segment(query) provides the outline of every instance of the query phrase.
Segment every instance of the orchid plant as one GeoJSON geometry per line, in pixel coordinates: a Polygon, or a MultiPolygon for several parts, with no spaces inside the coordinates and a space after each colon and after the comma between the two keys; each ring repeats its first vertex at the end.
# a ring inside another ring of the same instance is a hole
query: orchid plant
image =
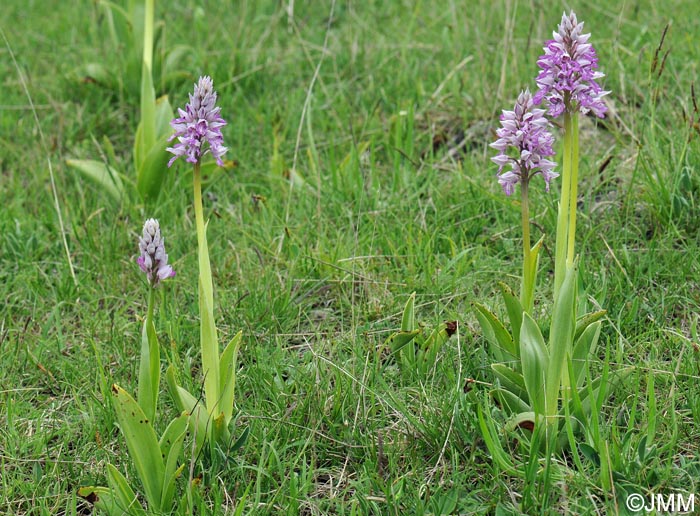
{"type": "Polygon", "coordinates": [[[166,279],[175,276],[175,272],[169,264],[158,220],[148,219],[144,225],[139,244],[140,255],[136,261],[147,277],[149,289],[147,314],[143,324],[137,397],[136,401],[125,389],[114,383],[111,389],[112,403],[131,458],[143,488],[147,509],[144,508],[124,475],[110,463],[107,467],[107,487],[92,486],[80,488],[78,494],[92,502],[98,508],[110,515],[134,514],[138,515],[171,513],[174,504],[175,484],[185,465],[178,464],[187,432],[188,413],[183,413],[170,422],[159,440],[154,428],[157,412],[157,403],[160,384],[160,351],[153,320],[154,315],[155,291],[166,279]]]}
{"type": "MultiPolygon", "coordinates": [[[[536,456],[544,441],[549,454],[567,444],[574,446],[574,430],[585,430],[589,417],[611,393],[615,384],[625,373],[609,376],[606,365],[600,378],[591,378],[589,363],[597,348],[604,310],[579,315],[579,286],[575,245],[579,148],[578,135],[578,115],[591,112],[601,118],[607,109],[601,98],[607,94],[596,81],[604,76],[597,69],[598,60],[594,48],[587,42],[591,34],[582,34],[583,25],[573,12],[564,16],[554,37],[544,45],[545,54],[537,61],[541,71],[537,77],[538,91],[532,96],[527,89],[520,94],[513,111],[503,111],[497,141],[491,145],[499,152],[492,160],[499,166],[498,179],[505,193],[510,196],[520,184],[523,239],[523,267],[520,296],[516,296],[508,286],[501,282],[500,287],[510,324],[510,330],[485,306],[475,303],[477,318],[488,342],[494,362],[491,366],[498,383],[491,393],[509,419],[508,428],[522,428],[533,432],[532,448],[536,456]],[[557,223],[554,292],[548,338],[544,337],[533,312],[539,250],[544,237],[530,247],[529,197],[528,192],[532,176],[541,175],[548,191],[551,180],[559,176],[554,170],[551,125],[546,116],[564,116],[562,184],[557,223]],[[535,106],[545,103],[546,110],[535,106]]],[[[514,473],[517,469],[501,447],[493,423],[480,411],[480,425],[486,441],[494,457],[504,469],[514,473]]]]}
{"type": "MultiPolygon", "coordinates": [[[[136,174],[136,189],[143,200],[152,202],[156,200],[162,187],[165,167],[168,157],[165,147],[170,134],[169,121],[172,117],[173,110],[166,95],[157,100],[153,80],[154,67],[157,61],[154,57],[154,43],[157,31],[154,17],[155,7],[155,0],[130,0],[128,9],[123,9],[110,2],[101,2],[109,14],[109,18],[112,22],[113,38],[118,33],[130,31],[133,38],[124,38],[131,43],[129,55],[141,53],[140,60],[134,59],[139,64],[135,66],[136,70],[140,67],[140,120],[136,133],[133,149],[133,163],[136,174]],[[123,30],[117,31],[114,27],[115,22],[123,30]]],[[[115,200],[121,199],[125,194],[125,187],[121,176],[114,166],[116,157],[110,141],[105,138],[104,145],[106,156],[101,160],[84,160],[68,159],[67,164],[78,171],[85,177],[97,183],[115,200]]],[[[130,74],[139,76],[137,71],[130,74]]]]}
{"type": "MultiPolygon", "coordinates": [[[[219,165],[223,165],[222,157],[228,149],[223,145],[222,127],[227,124],[220,114],[220,107],[216,106],[217,97],[211,77],[206,76],[199,79],[184,109],[178,109],[179,116],[170,122],[174,131],[169,140],[177,140],[175,144],[167,149],[173,156],[167,165],[171,167],[178,157],[193,165],[194,206],[198,246],[199,280],[200,342],[205,403],[203,407],[197,397],[178,384],[175,368],[171,365],[166,372],[167,383],[177,406],[190,414],[190,423],[199,451],[206,442],[224,444],[230,441],[229,425],[233,415],[237,355],[241,342],[241,332],[237,333],[220,354],[217,329],[215,324],[213,286],[202,200],[202,183],[201,160],[206,154],[211,154],[219,165]]],[[[246,435],[245,431],[234,447],[240,446],[246,435]]]]}

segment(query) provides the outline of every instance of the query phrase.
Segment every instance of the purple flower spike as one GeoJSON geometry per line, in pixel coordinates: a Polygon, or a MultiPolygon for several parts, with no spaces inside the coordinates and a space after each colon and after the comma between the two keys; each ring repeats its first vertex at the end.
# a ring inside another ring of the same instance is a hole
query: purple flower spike
{"type": "Polygon", "coordinates": [[[161,236],[160,232],[159,223],[156,219],[148,219],[145,223],[143,229],[143,235],[139,240],[139,248],[141,255],[138,257],[137,262],[142,271],[146,273],[150,284],[155,288],[161,281],[175,276],[175,272],[168,263],[168,256],[165,251],[164,244],[164,240],[161,236]]]}
{"type": "Polygon", "coordinates": [[[553,117],[557,117],[566,110],[571,113],[579,111],[584,114],[590,111],[597,116],[603,118],[607,109],[601,98],[610,91],[604,91],[596,81],[605,75],[597,70],[598,62],[596,51],[588,41],[590,34],[582,34],[583,23],[578,23],[575,13],[571,12],[568,16],[564,13],[557,32],[553,32],[554,39],[546,42],[544,48],[545,54],[540,57],[537,63],[541,70],[536,79],[539,89],[533,98],[536,105],[546,100],[548,104],[548,113],[553,117]]]}
{"type": "Polygon", "coordinates": [[[218,94],[214,91],[212,79],[208,76],[200,77],[194,88],[194,92],[189,95],[189,103],[185,105],[185,110],[178,108],[179,117],[172,120],[171,125],[175,132],[168,141],[178,138],[178,143],[166,150],[174,154],[168,164],[169,168],[178,157],[185,157],[187,162],[194,163],[200,162],[202,156],[208,152],[212,154],[219,166],[224,166],[221,158],[227,150],[223,145],[223,136],[220,128],[227,124],[220,114],[220,108],[215,106],[218,94]]]}
{"type": "Polygon", "coordinates": [[[533,99],[528,89],[519,95],[513,112],[504,110],[500,118],[502,127],[497,130],[498,140],[489,146],[500,152],[491,160],[499,165],[499,181],[506,195],[511,195],[516,184],[522,181],[528,182],[531,177],[537,174],[541,174],[546,184],[547,192],[551,180],[560,175],[552,170],[557,164],[545,158],[555,155],[552,148],[553,138],[548,129],[549,123],[545,117],[545,110],[533,108],[533,99]],[[502,173],[503,167],[510,165],[510,170],[502,173]]]}

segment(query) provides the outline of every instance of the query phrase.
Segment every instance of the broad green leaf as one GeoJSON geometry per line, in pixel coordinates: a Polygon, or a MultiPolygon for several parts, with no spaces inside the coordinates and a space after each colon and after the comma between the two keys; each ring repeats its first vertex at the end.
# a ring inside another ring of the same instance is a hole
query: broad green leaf
{"type": "Polygon", "coordinates": [[[178,390],[178,384],[175,375],[175,367],[171,364],[166,371],[166,383],[171,396],[179,412],[182,412],[186,410],[183,400],[180,398],[178,390]]]}
{"type": "Polygon", "coordinates": [[[516,358],[519,357],[519,349],[520,329],[522,325],[522,319],[523,309],[519,299],[510,288],[505,283],[499,282],[499,286],[506,306],[506,310],[510,321],[513,341],[514,341],[514,348],[516,352],[516,358]]]}
{"type": "Polygon", "coordinates": [[[176,466],[182,450],[183,441],[185,437],[189,418],[187,412],[181,415],[170,423],[161,437],[159,443],[161,454],[165,461],[165,465],[161,499],[161,506],[164,511],[169,512],[175,490],[175,481],[184,467],[184,462],[180,467],[176,466]]]}
{"type": "Polygon", "coordinates": [[[523,307],[523,311],[531,312],[534,300],[534,294],[536,283],[537,271],[539,259],[539,250],[542,244],[544,238],[544,234],[531,249],[529,256],[525,261],[521,286],[521,300],[523,307]]]}
{"type": "Polygon", "coordinates": [[[139,130],[137,130],[137,137],[139,148],[139,152],[137,156],[135,152],[135,163],[137,171],[141,169],[143,161],[155,144],[157,139],[156,126],[156,110],[155,93],[152,80],[151,69],[144,62],[142,68],[140,114],[139,130]]]}
{"type": "Polygon", "coordinates": [[[143,137],[143,133],[144,129],[142,123],[139,123],[136,130],[133,149],[134,167],[137,173],[137,176],[141,168],[144,160],[147,153],[150,148],[146,148],[143,137]]]}
{"type": "Polygon", "coordinates": [[[549,364],[546,381],[547,386],[545,404],[548,416],[554,416],[557,411],[557,400],[559,396],[560,386],[564,379],[568,385],[568,368],[565,372],[566,364],[566,357],[572,353],[572,343],[575,321],[574,311],[576,292],[576,268],[572,267],[567,269],[564,279],[554,303],[550,328],[549,345],[549,364]],[[566,372],[566,379],[562,378],[566,372]]]}
{"type": "Polygon", "coordinates": [[[472,303],[477,310],[476,314],[485,335],[492,345],[492,349],[497,359],[501,362],[509,362],[517,360],[518,354],[512,337],[500,321],[495,314],[494,314],[484,306],[478,303],[472,303]]]}
{"type": "Polygon", "coordinates": [[[410,332],[416,330],[415,323],[415,291],[409,297],[406,303],[403,313],[401,327],[401,332],[410,332]]]}
{"type": "Polygon", "coordinates": [[[580,387],[585,377],[585,373],[587,370],[588,358],[595,352],[601,329],[602,323],[599,321],[587,326],[586,328],[574,342],[573,351],[571,358],[573,365],[574,378],[571,384],[580,387]]]}
{"type": "Polygon", "coordinates": [[[169,139],[173,133],[173,129],[170,124],[174,117],[174,112],[167,95],[165,95],[156,99],[155,114],[155,129],[156,139],[159,140],[166,136],[169,139]]]}
{"type": "Polygon", "coordinates": [[[225,348],[220,357],[220,379],[221,383],[220,388],[220,397],[219,406],[224,415],[224,423],[227,427],[232,417],[235,392],[237,362],[237,358],[242,339],[242,333],[240,330],[233,338],[225,348]]]}
{"type": "Polygon", "coordinates": [[[78,496],[85,499],[94,505],[98,509],[105,512],[109,516],[123,516],[125,512],[116,499],[112,489],[107,487],[95,486],[88,486],[86,487],[81,487],[78,491],[78,496]]]}
{"type": "Polygon", "coordinates": [[[205,408],[199,401],[186,390],[178,385],[175,376],[175,372],[173,367],[170,365],[166,372],[166,380],[171,396],[174,400],[178,408],[182,412],[187,412],[189,416],[189,425],[196,442],[196,454],[201,449],[207,437],[208,429],[209,416],[205,408]]]}
{"type": "MultiPolygon", "coordinates": [[[[108,463],[107,468],[107,480],[120,511],[130,515],[147,515],[137,498],[134,492],[129,485],[125,477],[112,465],[108,463]]],[[[122,515],[122,512],[117,513],[122,515]]]]}
{"type": "Polygon", "coordinates": [[[537,417],[536,413],[530,410],[517,413],[510,418],[506,423],[505,427],[507,431],[513,431],[517,428],[523,428],[532,431],[537,423],[537,417]]]}
{"type": "Polygon", "coordinates": [[[493,423],[488,416],[485,416],[480,404],[477,407],[478,418],[482,436],[487,447],[496,464],[504,471],[509,474],[516,476],[518,475],[518,471],[508,455],[502,447],[498,438],[498,434],[493,423]]]}
{"type": "Polygon", "coordinates": [[[523,377],[530,401],[531,406],[537,414],[545,414],[545,392],[546,382],[545,378],[548,365],[548,359],[546,345],[537,324],[528,314],[524,312],[522,326],[520,334],[521,340],[521,360],[523,377]]]}
{"type": "Polygon", "coordinates": [[[77,170],[85,177],[92,181],[100,187],[116,201],[121,200],[124,190],[121,179],[116,171],[102,162],[91,160],[74,160],[70,159],[65,161],[68,166],[77,170]]]}
{"type": "Polygon", "coordinates": [[[579,443],[579,450],[584,456],[586,458],[597,467],[601,466],[600,465],[600,458],[598,454],[593,447],[587,444],[583,443],[579,443]]]}
{"type": "Polygon", "coordinates": [[[160,351],[154,325],[152,319],[147,318],[143,325],[141,341],[141,352],[139,372],[139,381],[137,397],[138,402],[147,418],[151,421],[155,420],[155,416],[160,385],[160,351]]]}
{"type": "Polygon", "coordinates": [[[167,163],[172,156],[166,149],[167,145],[167,141],[169,136],[163,136],[149,149],[140,167],[137,171],[137,188],[142,198],[148,201],[154,201],[158,198],[165,176],[168,171],[167,163]]]}
{"type": "Polygon", "coordinates": [[[496,388],[491,391],[490,394],[497,402],[505,412],[508,415],[526,412],[531,412],[531,407],[521,398],[510,391],[502,388],[496,388]]]}
{"type": "Polygon", "coordinates": [[[385,346],[389,347],[392,353],[396,353],[409,343],[413,341],[417,335],[421,333],[420,329],[407,332],[402,331],[394,333],[388,337],[385,342],[385,346]]]}
{"type": "Polygon", "coordinates": [[[236,441],[229,450],[229,453],[234,453],[243,447],[247,441],[249,435],[250,429],[248,425],[243,431],[236,441]]]}
{"type": "Polygon", "coordinates": [[[600,320],[607,314],[607,310],[600,310],[598,311],[589,313],[582,316],[577,319],[576,327],[574,335],[574,343],[580,336],[582,332],[592,324],[600,320]]]}
{"type": "Polygon", "coordinates": [[[151,510],[160,510],[161,488],[163,483],[164,467],[159,444],[151,423],[147,418],[138,404],[127,391],[115,384],[112,387],[113,404],[120,426],[125,438],[130,457],[133,462],[140,479],[144,487],[144,492],[151,510]]]}
{"type": "Polygon", "coordinates": [[[509,391],[522,400],[525,404],[529,404],[529,398],[522,374],[511,369],[508,365],[501,363],[492,363],[491,367],[500,383],[502,387],[509,391]]]}
{"type": "Polygon", "coordinates": [[[215,448],[212,443],[227,444],[231,438],[229,429],[225,422],[224,412],[218,411],[218,416],[210,418],[212,425],[212,436],[211,441],[212,445],[210,450],[213,454],[215,448]]]}

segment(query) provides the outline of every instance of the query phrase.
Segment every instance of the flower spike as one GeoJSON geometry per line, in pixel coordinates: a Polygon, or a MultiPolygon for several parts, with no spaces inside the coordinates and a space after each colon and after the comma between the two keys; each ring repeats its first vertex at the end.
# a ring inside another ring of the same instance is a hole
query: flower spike
{"type": "Polygon", "coordinates": [[[220,128],[227,124],[220,114],[220,108],[216,107],[217,95],[213,88],[213,81],[209,76],[201,77],[194,88],[194,92],[189,95],[189,100],[184,109],[178,108],[179,117],[170,122],[175,132],[168,141],[178,138],[178,143],[166,150],[174,154],[168,164],[169,168],[178,157],[185,157],[186,161],[192,163],[199,163],[203,155],[210,152],[219,166],[223,166],[222,157],[228,149],[223,144],[223,136],[220,128]]]}
{"type": "Polygon", "coordinates": [[[139,248],[141,255],[138,257],[137,262],[142,271],[147,274],[149,283],[154,287],[158,286],[159,282],[175,276],[175,272],[168,263],[168,256],[165,251],[164,244],[164,240],[161,236],[159,222],[155,219],[148,219],[143,226],[143,235],[139,240],[139,248]]]}
{"type": "Polygon", "coordinates": [[[533,107],[533,98],[528,89],[520,93],[513,111],[504,110],[500,118],[502,127],[497,130],[498,140],[489,146],[500,152],[491,160],[499,165],[499,181],[506,195],[511,195],[516,184],[522,181],[529,181],[532,176],[540,173],[545,181],[547,192],[551,180],[560,175],[552,170],[557,164],[546,158],[555,155],[552,148],[553,138],[548,129],[549,123],[544,115],[546,111],[533,107]],[[510,170],[502,172],[505,165],[510,165],[510,170]]]}
{"type": "Polygon", "coordinates": [[[536,80],[539,89],[534,96],[534,103],[539,105],[544,99],[547,103],[549,116],[557,117],[566,110],[570,113],[579,112],[586,115],[589,111],[602,119],[608,109],[601,98],[611,92],[604,91],[596,81],[605,75],[598,71],[598,58],[594,48],[588,41],[591,34],[582,34],[583,22],[579,23],[573,10],[568,16],[564,13],[557,32],[553,32],[554,39],[546,41],[544,48],[545,54],[540,57],[537,63],[541,70],[536,80]]]}

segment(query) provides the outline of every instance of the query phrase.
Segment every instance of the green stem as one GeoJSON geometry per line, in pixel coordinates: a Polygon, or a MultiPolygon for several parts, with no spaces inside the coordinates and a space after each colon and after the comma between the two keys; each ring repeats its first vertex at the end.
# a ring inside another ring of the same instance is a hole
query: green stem
{"type": "Polygon", "coordinates": [[[148,67],[149,71],[152,70],[153,42],[154,40],[154,20],[155,0],[145,0],[144,25],[143,48],[143,63],[148,67]]]}
{"type": "Polygon", "coordinates": [[[528,184],[528,178],[523,178],[521,182],[521,208],[522,220],[523,242],[523,273],[521,291],[521,304],[523,309],[526,313],[531,314],[533,301],[534,289],[534,274],[531,253],[529,215],[528,184]]]}
{"type": "Polygon", "coordinates": [[[154,321],[155,289],[149,283],[148,305],[147,314],[142,331],[141,340],[141,348],[138,379],[138,384],[137,399],[139,404],[149,420],[154,420],[157,406],[160,378],[160,352],[157,340],[154,336],[154,321]]]}
{"type": "Polygon", "coordinates": [[[206,403],[208,414],[213,414],[219,398],[219,356],[217,330],[214,323],[213,304],[213,288],[211,268],[208,251],[202,202],[200,162],[194,164],[193,176],[194,180],[194,204],[198,245],[199,271],[199,300],[200,322],[200,339],[206,403]]]}
{"type": "Polygon", "coordinates": [[[147,324],[153,324],[153,320],[155,300],[155,289],[149,284],[148,304],[147,313],[147,324]]]}
{"type": "Polygon", "coordinates": [[[570,186],[568,240],[567,258],[566,260],[567,268],[573,267],[575,256],[575,241],[576,225],[577,203],[577,192],[579,159],[579,142],[578,119],[578,113],[573,113],[571,120],[571,168],[570,166],[571,173],[570,186]]]}
{"type": "Polygon", "coordinates": [[[564,111],[563,163],[561,196],[558,211],[556,238],[555,263],[554,298],[556,300],[566,272],[565,268],[569,225],[570,196],[571,184],[571,173],[572,158],[571,154],[572,144],[572,125],[571,116],[568,111],[564,111]]]}

